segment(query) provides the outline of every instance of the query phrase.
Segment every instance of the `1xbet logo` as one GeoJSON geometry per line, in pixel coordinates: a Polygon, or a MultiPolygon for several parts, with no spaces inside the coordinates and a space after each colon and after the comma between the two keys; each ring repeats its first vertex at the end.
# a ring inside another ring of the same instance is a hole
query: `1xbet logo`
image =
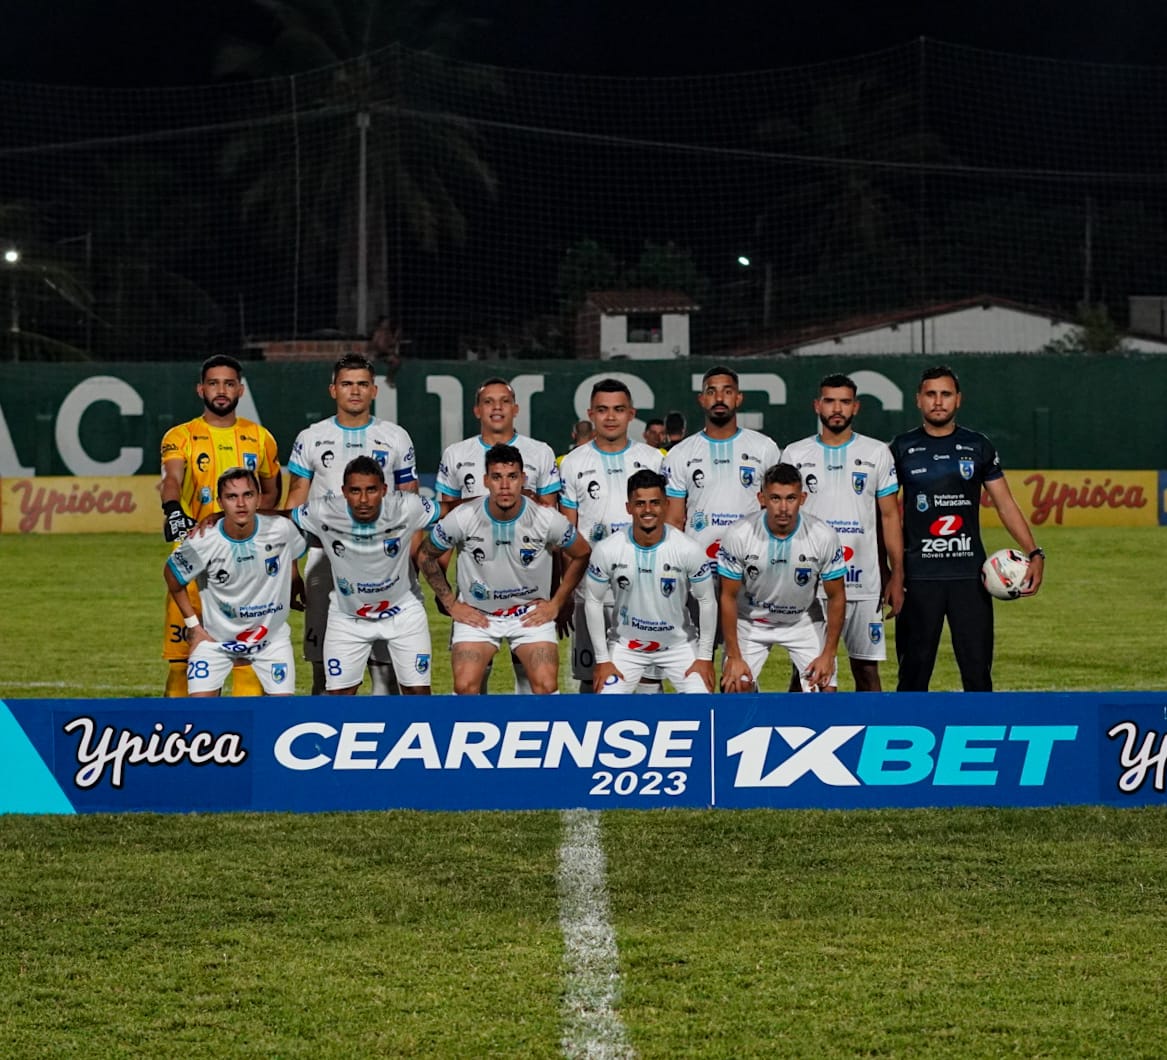
{"type": "Polygon", "coordinates": [[[787,788],[808,775],[829,786],[909,785],[931,780],[932,786],[995,786],[1002,771],[992,767],[999,764],[1017,775],[1006,777],[1021,786],[1043,786],[1056,744],[1077,740],[1077,725],[951,725],[937,731],[915,725],[837,725],[819,732],[804,726],[755,726],[733,737],[726,744],[727,755],[739,758],[733,785],[738,788],[764,787],[787,788]],[[790,754],[774,754],[775,734],[790,754]],[[846,762],[839,754],[847,747],[846,762]],[[857,747],[851,743],[861,736],[857,747]]]}

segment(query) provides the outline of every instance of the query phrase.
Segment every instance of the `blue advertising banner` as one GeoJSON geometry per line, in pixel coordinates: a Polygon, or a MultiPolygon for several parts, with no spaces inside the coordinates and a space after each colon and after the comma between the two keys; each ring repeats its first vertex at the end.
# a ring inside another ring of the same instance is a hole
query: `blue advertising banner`
{"type": "Polygon", "coordinates": [[[13,700],[0,704],[0,813],[270,811],[530,809],[643,807],[842,808],[953,806],[1139,805],[1164,801],[1167,787],[1167,693],[1000,693],[996,694],[659,696],[313,698],[202,701],[150,700],[13,700]]]}

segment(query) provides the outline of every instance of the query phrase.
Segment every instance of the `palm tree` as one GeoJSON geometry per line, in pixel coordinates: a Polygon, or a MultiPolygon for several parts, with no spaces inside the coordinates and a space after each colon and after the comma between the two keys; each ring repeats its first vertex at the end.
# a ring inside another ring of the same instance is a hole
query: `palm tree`
{"type": "MultiPolygon", "coordinates": [[[[296,244],[297,259],[323,276],[333,270],[336,285],[335,324],[345,334],[367,333],[369,321],[390,313],[390,252],[402,253],[406,235],[427,253],[464,238],[467,221],[459,200],[466,193],[493,196],[497,180],[478,152],[473,127],[425,94],[426,79],[412,76],[423,65],[450,51],[470,23],[437,0],[255,0],[274,20],[275,36],[267,45],[233,39],[220,46],[216,76],[291,77],[289,95],[295,94],[294,152],[290,159],[288,127],[265,125],[230,142],[222,160],[226,174],[246,177],[243,206],[246,217],[267,213],[269,237],[296,244]],[[422,54],[405,51],[403,45],[425,49],[422,54]],[[368,279],[361,283],[362,262],[368,279]]],[[[498,91],[492,76],[458,66],[446,72],[462,92],[498,91]]],[[[302,330],[296,309],[292,328],[302,330]]]]}

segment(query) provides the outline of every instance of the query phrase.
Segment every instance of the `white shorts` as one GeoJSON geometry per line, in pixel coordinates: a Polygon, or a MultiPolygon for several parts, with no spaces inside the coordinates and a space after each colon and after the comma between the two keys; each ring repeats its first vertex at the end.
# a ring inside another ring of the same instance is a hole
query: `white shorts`
{"type": "MultiPolygon", "coordinates": [[[[878,599],[847,600],[844,622],[840,640],[845,646],[849,657],[859,660],[880,662],[886,660],[886,648],[882,610],[878,599]]],[[[822,600],[816,600],[807,611],[819,629],[820,637],[825,637],[826,620],[822,600]]]]}
{"type": "Polygon", "coordinates": [[[632,650],[621,644],[610,645],[611,659],[616,668],[623,676],[623,680],[613,677],[596,691],[601,694],[633,694],[647,670],[668,679],[679,693],[704,694],[709,692],[699,674],[685,674],[697,659],[694,642],[688,642],[650,653],[632,650]]]}
{"type": "Polygon", "coordinates": [[[220,692],[235,663],[244,661],[250,664],[267,695],[293,695],[295,691],[295,676],[294,655],[289,628],[285,624],[264,643],[259,650],[244,656],[223,650],[217,642],[202,642],[192,651],[187,661],[188,693],[220,692]]]}
{"type": "MultiPolygon", "coordinates": [[[[334,588],[331,568],[324,549],[312,547],[308,551],[303,574],[306,594],[304,618],[303,656],[307,662],[320,663],[324,662],[324,643],[327,631],[331,604],[330,595],[334,588]]],[[[375,663],[390,663],[388,647],[384,641],[378,640],[372,644],[372,658],[375,663]]]]}
{"type": "MultiPolygon", "coordinates": [[[[807,613],[803,613],[796,622],[790,624],[770,625],[739,620],[737,625],[739,648],[756,684],[772,648],[778,646],[786,649],[792,663],[797,668],[804,691],[809,691],[809,686],[802,676],[812,662],[821,653],[823,646],[821,634],[807,613]]],[[[778,691],[787,691],[790,683],[787,679],[778,691]]],[[[833,679],[831,684],[838,683],[833,679]]]]}
{"type": "Polygon", "coordinates": [[[530,605],[516,605],[507,615],[499,616],[483,613],[490,623],[484,629],[455,621],[452,623],[451,644],[468,643],[490,643],[498,650],[503,640],[508,641],[511,650],[528,644],[549,643],[558,644],[558,633],[554,621],[531,627],[522,625],[522,616],[530,609],[530,605]]]}
{"type": "Polygon", "coordinates": [[[385,645],[399,683],[402,687],[429,687],[432,656],[431,638],[425,608],[410,597],[411,603],[403,606],[399,613],[377,620],[360,619],[339,611],[335,607],[330,611],[324,645],[325,685],[327,690],[346,689],[360,684],[371,649],[378,644],[385,645]]]}

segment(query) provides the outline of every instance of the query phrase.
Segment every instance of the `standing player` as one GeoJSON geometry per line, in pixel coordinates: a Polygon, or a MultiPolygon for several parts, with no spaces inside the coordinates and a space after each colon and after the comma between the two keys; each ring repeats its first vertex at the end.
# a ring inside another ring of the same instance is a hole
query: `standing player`
{"type": "MultiPolygon", "coordinates": [[[[372,405],[377,393],[374,365],[362,354],[352,353],[342,356],[335,364],[328,393],[336,403],[336,414],[307,427],[296,437],[288,467],[292,475],[287,502],[291,510],[328,496],[340,496],[345,467],[358,455],[370,456],[391,477],[395,490],[418,492],[413,441],[406,430],[398,425],[372,416],[372,405]]],[[[322,650],[328,621],[332,574],[326,555],[320,548],[311,548],[305,567],[305,596],[304,657],[313,667],[312,695],[323,693],[326,684],[322,650]]],[[[384,641],[377,640],[368,661],[372,694],[385,695],[397,692],[384,641]]]]}
{"type": "Polygon", "coordinates": [[[420,550],[420,569],[453,621],[451,652],[455,695],[479,694],[488,667],[504,638],[522,662],[535,694],[558,693],[558,621],[583,573],[589,552],[586,542],[560,512],[524,498],[523,456],[511,445],[495,445],[484,454],[487,497],[456,507],[435,526],[420,550]],[[458,549],[457,579],[458,591],[456,600],[438,558],[452,549],[458,549]],[[568,557],[557,592],[550,592],[554,552],[562,552],[568,557]]]}
{"type": "Polygon", "coordinates": [[[779,461],[779,448],[770,438],[758,432],[737,426],[737,413],[743,401],[736,372],[719,365],[706,371],[698,401],[706,416],[703,429],[670,447],[662,468],[668,483],[669,522],[695,538],[712,560],[716,558],[719,539],[726,529],[739,519],[758,510],[758,492],[764,470],[779,461]]]}
{"type": "Polygon", "coordinates": [[[602,694],[633,692],[648,668],[668,678],[681,693],[712,693],[714,684],[713,657],[717,602],[712,575],[713,565],[696,542],[666,523],[665,479],[653,470],[639,470],[627,478],[626,507],[632,525],[599,542],[592,553],[586,585],[586,619],[595,653],[594,681],[602,694]],[[698,604],[700,634],[694,629],[686,604],[691,593],[698,604]],[[614,596],[614,608],[606,615],[605,600],[614,596]]]}
{"type": "MultiPolygon", "coordinates": [[[[435,483],[435,489],[441,503],[441,513],[443,518],[464,500],[485,496],[485,454],[493,446],[503,444],[515,447],[522,455],[526,491],[541,505],[556,507],[561,484],[554,452],[548,444],[517,433],[513,427],[519,410],[513,388],[506,380],[496,377],[483,381],[477,390],[473,412],[480,425],[480,433],[448,446],[441,457],[435,483]]],[[[515,657],[515,692],[529,693],[530,689],[520,661],[515,657]]]]}
{"type": "Polygon", "coordinates": [[[190,653],[186,674],[190,697],[218,696],[229,673],[240,659],[249,662],[264,691],[270,695],[292,695],[295,690],[295,669],[288,622],[295,562],[305,549],[304,538],[292,522],[281,516],[259,515],[260,485],[254,470],[240,467],[226,470],[217,479],[216,496],[223,517],[214,527],[186,538],[168,560],[163,573],[171,597],[189,633],[190,653]],[[200,619],[186,586],[202,575],[207,576],[203,595],[207,604],[200,619]]]}
{"type": "Polygon", "coordinates": [[[389,655],[403,694],[430,694],[431,641],[426,611],[411,560],[411,544],[416,534],[436,523],[438,512],[436,504],[411,492],[389,491],[380,461],[364,454],[351,460],[344,469],[340,494],[328,493],[294,510],[293,519],[300,528],[316,536],[331,561],[333,580],[323,651],[326,692],[335,695],[355,695],[372,648],[380,644],[389,655]]]}
{"type": "Polygon", "coordinates": [[[654,418],[647,421],[641,437],[645,444],[664,453],[667,436],[665,432],[664,420],[660,418],[654,418]]]}
{"type": "MultiPolygon", "coordinates": [[[[258,424],[236,415],[236,408],[244,392],[242,367],[234,357],[216,354],[203,362],[196,391],[205,406],[201,416],[168,429],[161,442],[162,481],[159,486],[164,516],[165,541],[178,543],[189,529],[219,510],[216,487],[218,477],[228,469],[242,467],[256,474],[259,492],[259,507],[269,509],[277,506],[280,486],[277,446],[270,432],[258,424]]],[[[169,664],[164,696],[181,697],[187,694],[188,631],[173,598],[168,596],[164,633],[163,657],[169,664]]],[[[260,695],[262,687],[247,666],[236,668],[232,687],[235,695],[260,695]]],[[[195,614],[201,613],[197,589],[192,584],[187,592],[195,614]]]]}
{"type": "MultiPolygon", "coordinates": [[[[822,426],[819,433],[786,446],[781,459],[800,470],[808,496],[803,510],[829,523],[844,543],[846,610],[842,636],[857,691],[881,691],[879,663],[886,658],[882,608],[885,601],[892,614],[898,614],[903,602],[903,545],[895,467],[887,445],[853,431],[852,423],[860,408],[855,382],[844,374],[823,377],[813,406],[822,426]],[[881,531],[890,574],[885,585],[877,538],[881,531]]],[[[822,589],[809,612],[825,635],[822,589]]]]}
{"type": "Polygon", "coordinates": [[[991,598],[980,581],[980,568],[987,555],[980,535],[979,514],[982,487],[990,496],[1002,523],[1031,561],[1022,596],[1037,593],[1044,573],[1044,551],[1036,546],[1030,529],[1010,490],[995,448],[986,436],[958,425],[955,418],[962,399],[958,378],[950,367],[942,365],[923,372],[915,400],[923,418],[922,426],[897,437],[890,444],[900,484],[904,487],[905,599],[896,624],[896,648],[899,665],[898,691],[927,691],[946,616],[964,691],[992,691],[993,615],[991,598]]]}
{"type": "Polygon", "coordinates": [[[763,510],[740,521],[724,533],[718,560],[720,579],[719,603],[724,641],[722,687],[725,692],[746,692],[754,688],[772,646],[785,647],[799,674],[802,691],[835,690],[835,657],[845,612],[843,549],[833,528],[801,509],[806,497],[798,469],[782,462],[766,470],[759,498],[763,510]],[[821,633],[807,612],[815,601],[816,585],[820,578],[826,595],[825,633],[821,633]]]}
{"type": "MultiPolygon", "coordinates": [[[[593,385],[588,414],[595,429],[592,441],[573,450],[564,457],[560,470],[562,482],[561,511],[592,546],[630,526],[627,485],[630,476],[642,470],[658,472],[661,465],[661,452],[645,444],[629,442],[628,427],[636,413],[628,386],[615,379],[604,379],[593,385]]],[[[585,590],[582,584],[575,595],[572,643],[572,676],[580,682],[579,692],[592,693],[593,648],[584,612],[585,590]]]]}
{"type": "Polygon", "coordinates": [[[507,381],[500,378],[491,378],[482,383],[477,390],[473,412],[480,425],[480,433],[448,446],[442,454],[435,483],[443,517],[464,500],[485,496],[485,453],[495,445],[504,444],[516,448],[522,455],[527,490],[540,504],[555,507],[560,489],[560,481],[554,453],[549,445],[515,432],[514,424],[519,410],[513,389],[507,381]]]}

